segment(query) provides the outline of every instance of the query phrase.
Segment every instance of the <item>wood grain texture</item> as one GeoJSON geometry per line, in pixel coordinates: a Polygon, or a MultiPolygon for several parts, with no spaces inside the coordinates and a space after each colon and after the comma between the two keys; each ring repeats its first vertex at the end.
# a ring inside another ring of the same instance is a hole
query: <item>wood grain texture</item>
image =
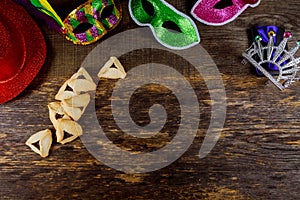
{"type": "MultiPolygon", "coordinates": [[[[46,62],[38,76],[26,90],[14,100],[0,106],[0,199],[212,199],[252,199],[277,199],[292,200],[300,198],[300,133],[300,83],[294,84],[291,88],[281,92],[271,84],[266,84],[266,78],[257,78],[252,72],[250,65],[241,65],[241,53],[248,47],[247,30],[255,25],[267,25],[272,24],[282,26],[294,33],[295,40],[300,37],[300,2],[296,0],[277,1],[273,0],[263,0],[257,8],[249,8],[232,23],[219,27],[209,26],[196,22],[202,39],[201,44],[213,58],[222,75],[227,95],[227,116],[221,139],[209,155],[203,159],[198,159],[198,152],[209,123],[211,107],[208,92],[201,78],[194,76],[193,70],[183,69],[190,82],[195,85],[195,91],[200,98],[201,112],[202,116],[197,136],[188,151],[179,159],[169,166],[154,172],[142,174],[126,174],[108,167],[95,159],[86,149],[80,140],[64,145],[54,143],[49,157],[43,160],[25,145],[25,141],[35,132],[52,127],[48,115],[47,104],[54,101],[54,97],[60,86],[77,70],[88,53],[101,42],[87,46],[75,46],[41,24],[48,47],[48,53],[46,62]]],[[[133,141],[118,129],[111,115],[110,104],[110,96],[114,85],[114,81],[101,81],[98,86],[96,105],[99,110],[98,117],[105,120],[101,122],[109,138],[117,145],[123,148],[138,151],[151,151],[161,147],[172,140],[173,134],[163,134],[154,141],[133,141]]],[[[164,88],[151,87],[136,94],[137,98],[133,101],[131,110],[135,113],[133,119],[142,124],[148,124],[147,108],[155,101],[164,103],[170,118],[166,129],[176,135],[178,116],[177,110],[171,108],[178,105],[176,99],[164,88]]],[[[122,1],[123,19],[120,25],[108,35],[104,37],[102,41],[120,32],[137,27],[130,18],[127,8],[128,1],[122,1]]],[[[191,1],[167,0],[182,12],[188,13],[195,0],[191,1]]],[[[123,58],[124,68],[133,64],[123,58]]],[[[160,58],[165,62],[169,61],[170,57],[160,58]]],[[[141,59],[148,60],[145,54],[141,59]]],[[[53,3],[59,4],[60,0],[53,3]]]]}

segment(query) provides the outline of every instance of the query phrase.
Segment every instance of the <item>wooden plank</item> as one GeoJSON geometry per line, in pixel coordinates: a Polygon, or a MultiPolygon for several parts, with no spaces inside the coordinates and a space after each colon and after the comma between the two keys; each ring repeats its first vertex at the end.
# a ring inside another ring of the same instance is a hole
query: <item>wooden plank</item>
{"type": "MultiPolygon", "coordinates": [[[[40,130],[52,127],[48,115],[47,104],[53,101],[56,93],[65,80],[75,73],[88,53],[101,42],[88,46],[75,46],[41,24],[48,46],[47,61],[38,76],[28,88],[14,100],[0,106],[0,199],[55,199],[213,199],[299,199],[300,179],[300,143],[300,113],[299,100],[300,83],[296,83],[288,90],[281,92],[271,84],[265,84],[266,78],[258,78],[253,74],[250,65],[241,65],[241,54],[248,46],[247,29],[255,25],[273,24],[282,26],[294,32],[295,40],[300,37],[298,25],[300,2],[295,0],[288,0],[282,3],[274,0],[264,0],[256,9],[249,8],[235,21],[225,26],[213,27],[196,22],[202,39],[201,44],[213,58],[222,75],[227,93],[227,116],[221,139],[210,154],[204,159],[198,159],[199,149],[210,121],[211,102],[202,78],[194,75],[194,71],[187,66],[182,71],[195,88],[195,92],[199,97],[200,109],[202,115],[197,136],[188,151],[179,159],[169,166],[154,172],[142,174],[127,174],[115,170],[96,160],[86,149],[80,140],[64,145],[54,143],[49,157],[43,160],[24,145],[29,136],[40,130]]],[[[110,96],[115,81],[101,81],[98,86],[97,101],[98,117],[102,119],[101,124],[107,132],[108,137],[122,148],[145,152],[158,149],[171,141],[178,127],[178,102],[169,91],[153,86],[137,94],[137,98],[132,103],[133,118],[141,124],[148,124],[147,108],[155,101],[165,104],[170,118],[164,130],[170,134],[160,134],[157,140],[134,140],[120,131],[113,120],[110,108],[110,96]]],[[[122,1],[124,16],[120,26],[106,36],[103,40],[122,31],[138,27],[130,18],[127,9],[127,1],[122,1]]],[[[194,1],[169,0],[178,10],[188,13],[194,1]]],[[[127,70],[137,64],[124,56],[121,60],[127,70]]],[[[176,64],[176,58],[165,57],[157,53],[158,59],[167,64],[171,61],[176,64]]],[[[141,54],[138,60],[149,61],[149,55],[141,54]]],[[[56,5],[62,1],[54,1],[56,5]]]]}

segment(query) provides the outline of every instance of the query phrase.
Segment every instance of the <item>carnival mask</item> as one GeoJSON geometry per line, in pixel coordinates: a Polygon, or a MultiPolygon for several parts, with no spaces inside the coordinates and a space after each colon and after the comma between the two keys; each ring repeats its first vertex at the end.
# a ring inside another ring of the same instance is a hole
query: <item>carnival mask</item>
{"type": "Polygon", "coordinates": [[[199,0],[195,5],[192,10],[191,13],[197,20],[208,25],[213,25],[217,26],[224,25],[232,21],[240,15],[248,6],[255,7],[259,5],[260,1],[261,0],[199,0]]]}
{"type": "Polygon", "coordinates": [[[35,14],[39,17],[44,19],[52,29],[56,30],[64,35],[67,39],[71,41],[75,44],[79,44],[83,45],[90,44],[96,41],[102,37],[108,32],[116,27],[120,21],[122,17],[121,8],[119,4],[116,4],[114,0],[89,0],[82,4],[71,12],[63,21],[47,0],[14,0],[28,8],[32,13],[35,8],[35,14]],[[41,15],[42,12],[44,16],[41,15]],[[41,13],[36,12],[37,11],[41,13]]]}
{"type": "Polygon", "coordinates": [[[173,49],[184,49],[195,45],[200,42],[200,38],[198,33],[197,28],[193,21],[187,16],[180,12],[170,5],[162,0],[129,0],[129,9],[131,16],[136,23],[141,26],[149,26],[158,42],[167,47],[173,49]]]}

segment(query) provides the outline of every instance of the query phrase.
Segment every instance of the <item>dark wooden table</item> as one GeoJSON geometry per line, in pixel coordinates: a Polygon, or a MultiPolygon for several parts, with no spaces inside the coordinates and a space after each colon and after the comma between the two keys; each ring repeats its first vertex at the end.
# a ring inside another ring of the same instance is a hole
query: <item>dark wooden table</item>
{"type": "MultiPolygon", "coordinates": [[[[54,143],[49,157],[43,159],[31,151],[25,144],[28,137],[37,131],[52,127],[48,115],[47,104],[53,101],[55,95],[62,83],[75,73],[88,53],[101,42],[87,46],[75,46],[41,24],[48,47],[48,53],[46,62],[38,76],[26,90],[14,100],[0,106],[0,199],[7,199],[158,199],[289,199],[294,200],[300,198],[300,91],[300,82],[282,92],[270,84],[265,84],[266,79],[257,77],[252,72],[250,65],[241,65],[241,53],[248,47],[247,30],[255,25],[280,25],[293,32],[296,39],[300,37],[300,2],[296,0],[277,1],[273,0],[263,0],[257,8],[249,8],[232,23],[219,27],[207,26],[196,21],[202,38],[201,44],[213,58],[222,76],[227,94],[227,116],[221,139],[209,155],[203,159],[199,159],[198,152],[210,120],[210,100],[202,80],[196,78],[191,80],[194,84],[201,83],[196,92],[201,96],[199,100],[203,117],[200,122],[198,134],[188,151],[179,159],[172,164],[160,170],[142,174],[127,174],[113,169],[96,160],[87,150],[79,139],[65,145],[54,143]]],[[[103,101],[99,101],[98,108],[103,110],[101,116],[107,119],[103,124],[111,138],[121,147],[138,151],[151,151],[154,145],[146,145],[141,141],[142,147],[131,141],[126,141],[111,117],[109,97],[114,84],[110,81],[104,81],[98,89],[102,91],[103,101]]],[[[156,92],[144,92],[132,105],[133,110],[145,110],[143,102],[157,98],[162,102],[167,101],[170,95],[162,96],[166,92],[151,88],[156,92]]],[[[122,1],[123,19],[120,25],[101,41],[120,32],[137,27],[128,14],[127,1],[122,1]]],[[[168,0],[183,13],[188,13],[194,1],[168,0]]],[[[176,100],[172,99],[166,106],[169,116],[178,117],[177,109],[170,109],[176,100]]],[[[133,118],[147,124],[148,119],[144,112],[138,112],[133,118]]],[[[177,125],[168,127],[176,133],[177,125]]],[[[158,143],[169,142],[168,137],[158,143]]],[[[190,70],[188,75],[192,77],[190,70]]]]}

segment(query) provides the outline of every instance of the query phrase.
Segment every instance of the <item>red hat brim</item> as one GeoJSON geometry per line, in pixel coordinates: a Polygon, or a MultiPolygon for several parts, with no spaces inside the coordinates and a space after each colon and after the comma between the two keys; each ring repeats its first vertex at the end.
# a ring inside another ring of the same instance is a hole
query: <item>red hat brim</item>
{"type": "MultiPolygon", "coordinates": [[[[10,0],[2,0],[0,6],[0,23],[5,26],[7,31],[11,37],[7,41],[3,41],[3,37],[0,43],[9,44],[4,46],[9,46],[8,52],[12,52],[12,55],[6,55],[11,57],[15,59],[6,59],[9,60],[15,60],[11,63],[16,63],[22,67],[17,71],[15,75],[8,79],[0,81],[0,104],[8,101],[14,98],[18,95],[31,83],[38,73],[43,65],[45,61],[46,55],[46,46],[45,41],[40,29],[34,21],[25,10],[24,8],[10,0]]],[[[0,73],[3,72],[0,65],[0,73]]]]}

